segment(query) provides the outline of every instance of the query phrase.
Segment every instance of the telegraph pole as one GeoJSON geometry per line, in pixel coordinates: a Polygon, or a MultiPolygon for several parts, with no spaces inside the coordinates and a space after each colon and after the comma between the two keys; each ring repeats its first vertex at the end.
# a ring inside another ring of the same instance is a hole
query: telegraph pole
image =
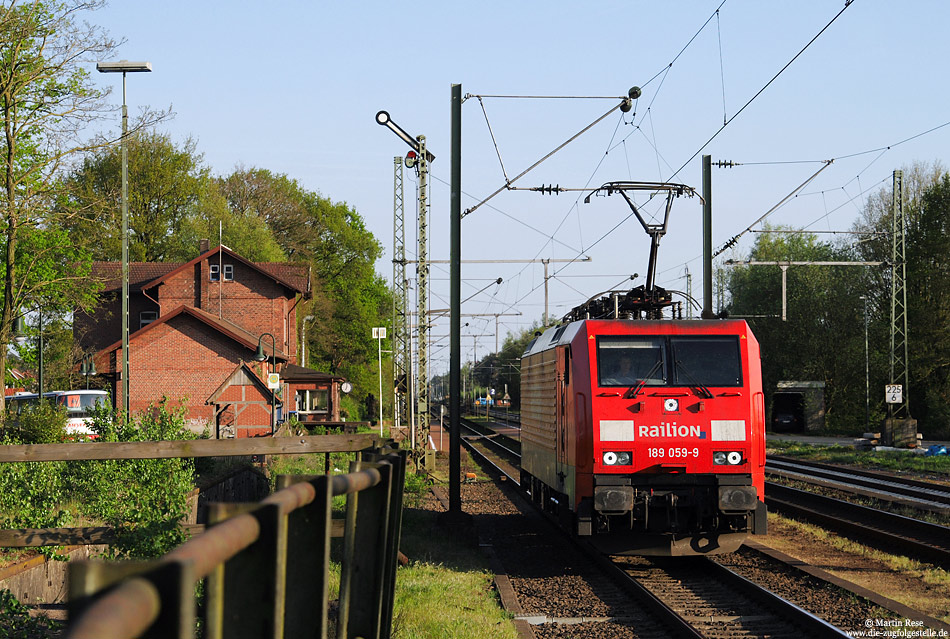
{"type": "Polygon", "coordinates": [[[890,383],[886,389],[885,397],[888,408],[888,417],[884,420],[883,437],[885,445],[914,447],[918,444],[917,421],[911,417],[909,409],[909,380],[906,302],[906,261],[905,238],[906,225],[903,206],[902,170],[895,170],[893,176],[892,254],[891,263],[892,267],[890,383]]]}
{"type": "Polygon", "coordinates": [[[460,477],[461,468],[460,435],[460,378],[461,356],[460,330],[461,288],[461,142],[461,116],[462,94],[461,84],[452,84],[450,105],[451,117],[450,207],[450,326],[450,387],[449,392],[450,430],[449,517],[457,520],[462,519],[460,477]]]}

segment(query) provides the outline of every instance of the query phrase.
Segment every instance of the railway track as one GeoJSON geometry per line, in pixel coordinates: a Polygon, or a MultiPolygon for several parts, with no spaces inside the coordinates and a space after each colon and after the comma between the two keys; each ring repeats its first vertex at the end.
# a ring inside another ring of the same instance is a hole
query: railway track
{"type": "Polygon", "coordinates": [[[769,509],[799,517],[868,542],[888,552],[898,552],[950,567],[950,529],[942,526],[798,489],[766,481],[766,503],[769,509]]]}
{"type": "MultiPolygon", "coordinates": [[[[524,614],[519,602],[509,603],[516,617],[535,626],[577,624],[578,636],[597,637],[608,626],[624,626],[634,629],[635,635],[602,635],[607,636],[759,637],[842,637],[847,635],[831,624],[706,558],[677,559],[668,561],[626,557],[606,558],[587,544],[574,541],[574,545],[585,558],[582,563],[597,566],[614,584],[604,605],[611,614],[593,615],[524,614]]],[[[500,437],[486,433],[486,428],[463,419],[463,428],[475,428],[462,436],[463,442],[470,451],[517,487],[519,480],[516,449],[500,437]]],[[[552,529],[549,534],[568,539],[552,529]]]]}
{"type": "MultiPolygon", "coordinates": [[[[766,482],[766,502],[770,509],[806,519],[823,526],[869,542],[886,551],[897,549],[916,558],[950,567],[950,531],[947,527],[817,494],[812,492],[791,488],[774,482],[766,482]]],[[[850,482],[857,489],[871,493],[876,492],[866,484],[885,486],[883,481],[888,480],[887,490],[893,494],[900,488],[908,500],[915,495],[928,497],[927,505],[938,507],[944,495],[950,496],[950,490],[940,485],[865,471],[858,471],[852,474],[856,479],[850,482]]],[[[469,442],[480,441],[500,455],[510,467],[510,479],[518,483],[520,476],[517,467],[520,454],[520,442],[494,430],[488,424],[468,421],[468,427],[474,429],[466,437],[469,442]]],[[[806,480],[810,467],[820,474],[810,482],[837,488],[831,477],[850,480],[851,472],[821,464],[791,464],[783,458],[770,459],[768,464],[780,465],[806,480]]]]}
{"type": "Polygon", "coordinates": [[[766,473],[773,476],[829,488],[884,502],[896,504],[919,510],[950,516],[950,486],[897,476],[892,474],[850,468],[777,456],[768,456],[766,466],[766,473]]]}
{"type": "MultiPolygon", "coordinates": [[[[912,517],[862,505],[809,490],[803,490],[771,481],[766,481],[766,502],[770,509],[804,519],[871,544],[887,552],[899,551],[914,558],[950,567],[950,529],[945,526],[928,522],[912,517]]],[[[890,474],[780,457],[769,457],[766,466],[767,476],[840,492],[924,512],[950,516],[950,486],[901,477],[890,474]]]]}

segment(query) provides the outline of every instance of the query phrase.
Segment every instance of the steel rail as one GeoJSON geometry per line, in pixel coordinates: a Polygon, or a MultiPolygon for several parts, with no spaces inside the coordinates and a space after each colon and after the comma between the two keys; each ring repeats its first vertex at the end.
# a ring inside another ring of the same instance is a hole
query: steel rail
{"type": "Polygon", "coordinates": [[[928,482],[881,472],[877,472],[855,468],[778,456],[768,456],[766,461],[767,467],[771,465],[778,469],[789,470],[818,477],[845,482],[859,486],[895,493],[916,499],[929,501],[950,505],[950,485],[928,482]]]}
{"type": "Polygon", "coordinates": [[[709,558],[706,558],[710,570],[715,571],[719,580],[730,584],[738,590],[753,598],[758,600],[767,607],[778,611],[780,615],[790,618],[802,626],[808,633],[808,637],[849,637],[850,635],[816,615],[781,597],[709,558]]]}

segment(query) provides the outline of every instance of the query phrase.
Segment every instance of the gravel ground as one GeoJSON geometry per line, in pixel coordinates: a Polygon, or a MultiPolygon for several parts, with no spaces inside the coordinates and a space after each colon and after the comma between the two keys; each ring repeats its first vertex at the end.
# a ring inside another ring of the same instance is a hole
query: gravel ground
{"type": "MultiPolygon", "coordinates": [[[[559,534],[553,532],[534,512],[523,512],[528,506],[513,504],[502,490],[485,478],[484,472],[463,455],[463,472],[476,472],[480,481],[462,485],[463,510],[473,515],[480,543],[490,545],[506,571],[525,615],[538,615],[565,620],[581,618],[611,618],[615,620],[571,624],[563,623],[548,623],[532,626],[538,638],[606,639],[664,636],[652,619],[644,613],[606,577],[602,575],[559,534]]],[[[847,592],[747,550],[725,556],[722,561],[751,580],[762,583],[781,596],[844,629],[857,629],[866,620],[890,615],[847,592]]]]}

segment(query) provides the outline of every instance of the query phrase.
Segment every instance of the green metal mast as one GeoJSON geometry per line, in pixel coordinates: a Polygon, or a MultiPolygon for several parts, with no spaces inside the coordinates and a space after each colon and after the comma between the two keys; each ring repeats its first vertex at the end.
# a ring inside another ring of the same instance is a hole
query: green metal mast
{"type": "Polygon", "coordinates": [[[418,322],[416,388],[416,418],[418,426],[415,434],[416,438],[414,444],[421,455],[428,446],[429,428],[429,409],[428,338],[429,321],[428,304],[428,274],[429,270],[427,230],[428,218],[428,171],[429,159],[425,143],[425,137],[421,135],[416,138],[418,145],[419,160],[417,165],[419,178],[418,187],[418,250],[417,273],[417,314],[418,322]]]}
{"type": "Polygon", "coordinates": [[[409,394],[408,381],[411,362],[410,315],[408,308],[408,281],[406,273],[404,202],[403,158],[397,155],[394,159],[394,199],[393,280],[394,296],[392,334],[394,397],[394,428],[407,425],[409,419],[408,400],[409,394]]]}
{"type": "Polygon", "coordinates": [[[892,235],[892,269],[890,380],[892,384],[903,384],[902,403],[888,404],[889,418],[910,419],[909,402],[909,384],[906,301],[906,280],[905,223],[903,201],[902,171],[895,170],[893,176],[892,235]]]}

